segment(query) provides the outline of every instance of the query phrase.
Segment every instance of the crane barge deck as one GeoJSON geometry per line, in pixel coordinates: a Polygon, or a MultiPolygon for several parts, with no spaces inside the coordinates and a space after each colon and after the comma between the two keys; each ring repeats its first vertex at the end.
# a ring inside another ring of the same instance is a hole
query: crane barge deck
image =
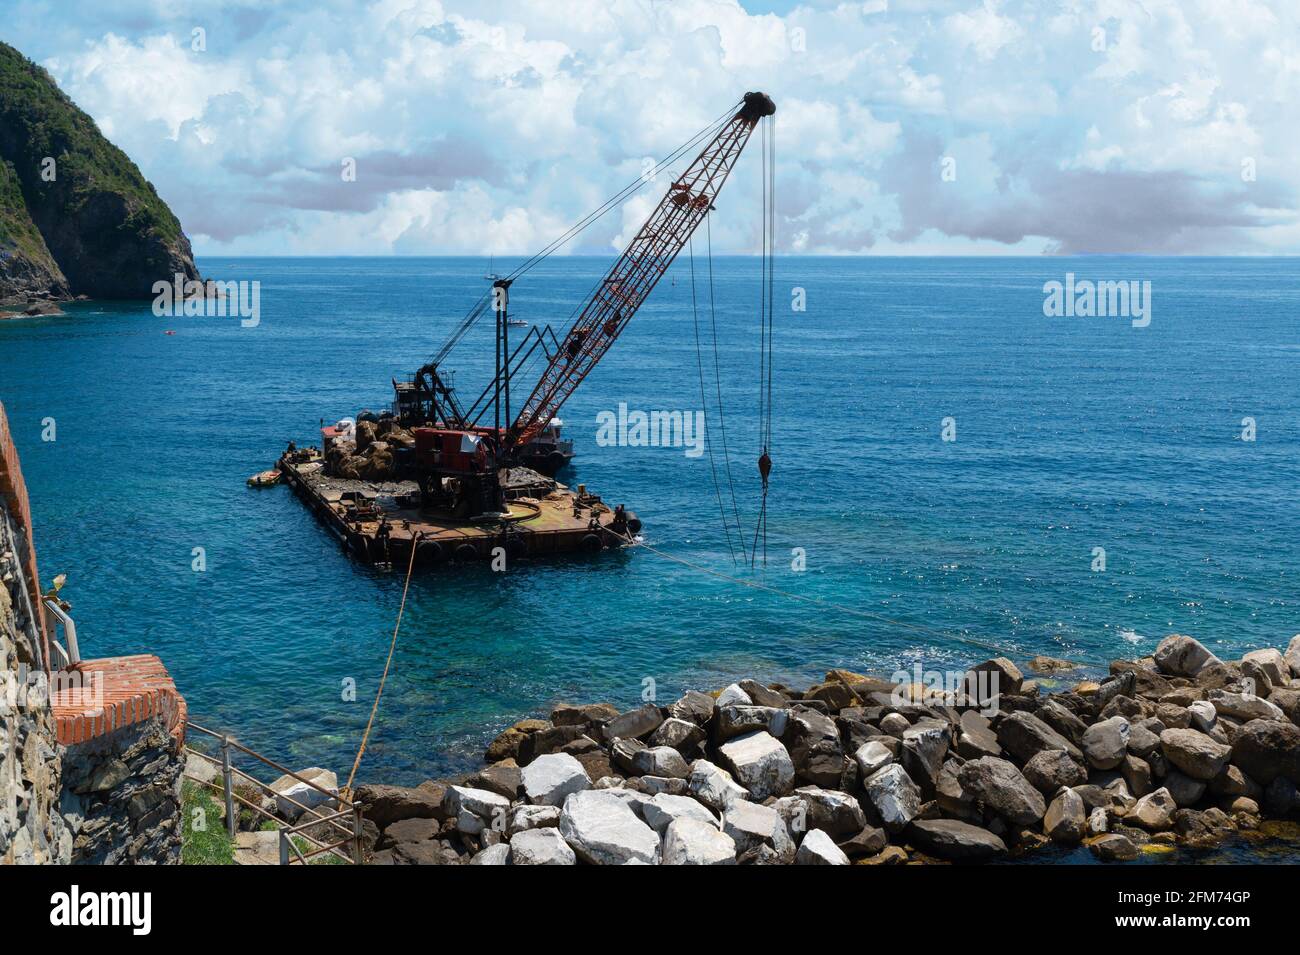
{"type": "Polygon", "coordinates": [[[514,468],[506,479],[504,512],[471,519],[420,507],[420,485],[414,481],[375,481],[330,477],[318,448],[287,451],[277,464],[283,479],[352,557],[364,564],[392,567],[408,567],[415,547],[414,567],[428,567],[448,561],[462,562],[598,552],[630,542],[641,528],[635,513],[608,506],[582,484],[575,490],[528,468],[514,468]]]}

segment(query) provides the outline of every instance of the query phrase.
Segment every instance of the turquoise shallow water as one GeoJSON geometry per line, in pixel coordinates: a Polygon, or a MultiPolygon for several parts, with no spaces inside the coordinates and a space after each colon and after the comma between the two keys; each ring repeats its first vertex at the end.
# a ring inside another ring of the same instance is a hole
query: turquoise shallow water
{"type": "MultiPolygon", "coordinates": [[[[1285,643],[1297,630],[1297,451],[1300,447],[1300,284],[1293,259],[781,259],[778,270],[775,442],[767,572],[738,575],[897,621],[852,616],[740,587],[641,552],[531,565],[501,576],[480,567],[449,570],[415,580],[394,668],[362,777],[412,782],[469,766],[500,727],[561,700],[637,702],[649,678],[661,699],[747,675],[805,684],[832,666],[887,672],[914,664],[956,669],[986,654],[971,639],[1026,657],[1038,652],[1097,661],[1149,651],[1166,632],[1191,632],[1222,653],[1285,643]],[[1153,321],[1141,330],[1122,318],[1044,318],[1042,285],[1070,271],[1082,278],[1152,281],[1153,321]],[[807,290],[807,311],[787,311],[792,286],[807,290]],[[941,420],[956,418],[957,442],[940,441],[941,420]],[[1240,441],[1243,417],[1257,420],[1257,441],[1240,441]],[[1094,547],[1106,548],[1106,572],[1090,571],[1094,547]],[[806,550],[807,571],[789,569],[794,547],[806,550]]],[[[402,579],[352,565],[286,489],[248,490],[245,477],[272,464],[287,440],[313,441],[318,422],[386,403],[389,378],[428,358],[482,287],[486,262],[475,259],[205,259],[205,274],[262,282],[261,325],[250,329],[229,318],[155,318],[147,304],[80,303],[65,316],[0,323],[0,386],[32,491],[43,574],[64,572],[86,655],[156,651],[173,671],[199,722],[234,730],[248,744],[292,765],[350,766],[387,649],[402,579]],[[207,571],[191,570],[193,547],[206,549],[207,571]],[[56,419],[57,441],[40,440],[45,417],[56,419]],[[357,701],[342,699],[345,680],[357,681],[357,701]]],[[[700,407],[688,274],[681,263],[563,413],[580,457],[567,477],[639,512],[653,546],[731,573],[707,460],[675,449],[598,447],[596,414],[614,408],[692,410],[700,407]]],[[[720,356],[738,495],[749,527],[756,506],[757,261],[717,261],[720,356]]],[[[532,322],[561,321],[608,263],[577,257],[546,264],[514,288],[513,311],[532,322]]],[[[492,348],[483,338],[459,352],[461,391],[477,393],[492,348]]]]}

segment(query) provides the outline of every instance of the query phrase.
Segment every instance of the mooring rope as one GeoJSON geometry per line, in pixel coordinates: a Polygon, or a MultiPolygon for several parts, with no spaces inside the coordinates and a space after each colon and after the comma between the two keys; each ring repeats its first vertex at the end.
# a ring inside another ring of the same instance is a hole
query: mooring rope
{"type": "Polygon", "coordinates": [[[422,534],[417,532],[412,538],[410,557],[400,604],[385,665],[360,746],[343,791],[350,800],[354,780],[367,747],[374,724],[380,702],[391,667],[410,584],[413,574],[414,560],[419,540],[422,534]]]}

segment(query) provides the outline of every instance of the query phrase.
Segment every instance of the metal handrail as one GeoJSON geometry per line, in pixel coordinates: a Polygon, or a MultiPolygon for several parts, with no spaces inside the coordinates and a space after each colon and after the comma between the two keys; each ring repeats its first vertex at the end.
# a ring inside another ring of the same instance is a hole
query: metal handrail
{"type": "Polygon", "coordinates": [[[303,818],[294,825],[279,825],[281,865],[291,864],[290,849],[300,863],[326,852],[357,865],[364,863],[363,832],[360,807],[340,792],[333,792],[237,742],[229,736],[186,719],[186,729],[205,734],[219,741],[221,745],[221,759],[187,745],[184,750],[222,769],[222,781],[220,787],[215,781],[202,780],[185,772],[184,777],[223,793],[225,800],[227,831],[233,841],[239,828],[234,804],[238,803],[279,824],[284,821],[234,792],[236,774],[266,794],[278,800],[284,800],[302,810],[303,818]],[[308,806],[290,796],[273,791],[269,785],[232,765],[231,750],[237,750],[300,782],[343,807],[330,814],[308,806]],[[327,846],[304,830],[322,825],[347,835],[340,841],[327,846]],[[293,837],[299,837],[319,848],[303,853],[293,841],[293,837]],[[349,814],[352,819],[351,831],[338,821],[349,814]],[[343,846],[351,844],[351,857],[338,850],[343,846]]]}
{"type": "Polygon", "coordinates": [[[56,619],[62,626],[67,646],[66,650],[57,641],[53,641],[54,648],[58,650],[61,657],[66,661],[65,666],[71,666],[81,662],[75,623],[55,599],[46,596],[43,600],[43,605],[56,619]]]}

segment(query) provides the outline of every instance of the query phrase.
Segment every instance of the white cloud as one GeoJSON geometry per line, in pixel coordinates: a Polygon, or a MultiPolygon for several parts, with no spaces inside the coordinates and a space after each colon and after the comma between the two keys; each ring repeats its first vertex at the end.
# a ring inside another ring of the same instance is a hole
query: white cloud
{"type": "MultiPolygon", "coordinates": [[[[964,252],[1128,248],[1131,240],[1200,251],[1300,251],[1294,212],[1300,165],[1291,104],[1300,96],[1300,24],[1289,0],[1077,0],[1054,6],[1026,0],[915,0],[801,3],[784,15],[751,15],[738,0],[291,0],[271,5],[252,0],[10,0],[6,38],[48,67],[64,88],[140,166],[178,213],[200,252],[532,252],[638,174],[644,157],[662,157],[750,89],[765,89],[777,99],[779,237],[785,248],[811,252],[942,250],[964,252]],[[940,183],[937,162],[948,153],[960,159],[957,183],[940,183]],[[1047,213],[1081,187],[1068,225],[1047,213]],[[1246,156],[1259,168],[1259,181],[1246,185],[1238,174],[1246,156]],[[357,182],[341,181],[342,158],[357,159],[357,182]],[[189,48],[194,26],[207,30],[207,51],[189,48]],[[1144,222],[1124,232],[1115,215],[1144,222]],[[1104,31],[1105,49],[1093,49],[1096,29],[1104,31]]],[[[752,149],[727,187],[713,232],[716,249],[752,252],[758,217],[757,149],[752,149]]],[[[658,194],[658,185],[595,228],[581,248],[605,251],[633,234],[658,194]]]]}

